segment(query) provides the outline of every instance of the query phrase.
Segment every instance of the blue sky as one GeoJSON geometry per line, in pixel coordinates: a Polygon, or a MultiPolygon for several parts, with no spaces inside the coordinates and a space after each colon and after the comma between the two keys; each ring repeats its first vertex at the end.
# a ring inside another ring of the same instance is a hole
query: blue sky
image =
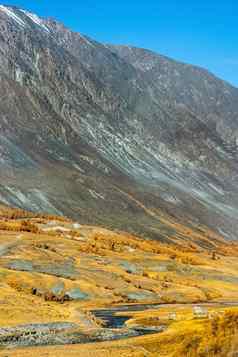
{"type": "Polygon", "coordinates": [[[51,16],[61,21],[74,30],[88,35],[99,41],[117,44],[128,44],[151,49],[160,53],[182,61],[199,65],[208,69],[220,77],[229,81],[238,87],[238,0],[232,0],[150,0],[97,0],[63,0],[42,0],[36,1],[22,0],[6,1],[5,4],[14,5],[31,10],[42,16],[51,16]]]}

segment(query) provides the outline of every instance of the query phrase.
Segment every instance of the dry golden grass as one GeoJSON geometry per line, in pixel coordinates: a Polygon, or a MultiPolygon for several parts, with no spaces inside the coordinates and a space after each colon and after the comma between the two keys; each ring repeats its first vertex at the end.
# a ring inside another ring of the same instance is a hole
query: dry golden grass
{"type": "Polygon", "coordinates": [[[101,346],[98,344],[93,344],[81,346],[80,345],[74,346],[62,346],[54,347],[56,346],[48,347],[28,348],[11,351],[11,350],[4,351],[0,351],[0,356],[3,357],[41,357],[63,357],[67,356],[72,357],[155,357],[159,355],[146,351],[143,347],[130,347],[110,346],[110,344],[103,343],[101,346]]]}
{"type": "MultiPolygon", "coordinates": [[[[93,308],[136,302],[171,304],[156,311],[133,312],[127,325],[168,326],[163,333],[92,345],[32,348],[0,351],[0,356],[123,356],[143,356],[192,357],[219,356],[223,357],[231,353],[230,349],[236,350],[235,337],[237,333],[238,314],[235,308],[228,311],[222,307],[225,313],[211,319],[198,320],[193,318],[191,303],[226,301],[238,302],[238,245],[234,243],[225,245],[223,240],[213,232],[202,229],[198,232],[172,221],[168,223],[171,227],[176,228],[180,236],[191,237],[190,243],[186,240],[179,241],[173,236],[174,244],[167,245],[159,242],[143,240],[130,234],[113,232],[98,227],[82,226],[75,229],[70,220],[53,216],[37,215],[20,210],[4,209],[0,207],[0,292],[0,326],[8,326],[36,322],[68,321],[80,323],[79,315],[86,310],[89,319],[94,322],[88,311],[93,308]],[[86,300],[69,301],[66,297],[65,292],[78,287],[90,297],[86,300]],[[32,270],[26,271],[19,264],[12,268],[8,264],[21,261],[32,265],[32,270]],[[145,293],[148,297],[138,301],[127,296],[145,293]],[[63,291],[59,294],[52,293],[52,286],[63,285],[63,291]],[[212,237],[213,241],[209,250],[202,248],[200,243],[209,241],[212,237]],[[177,313],[177,321],[171,321],[168,316],[172,311],[177,313]],[[60,268],[65,266],[70,273],[62,276],[60,268]],[[44,231],[44,227],[50,227],[54,220],[56,229],[44,231]],[[56,270],[50,271],[50,266],[56,266],[56,270]],[[187,304],[181,306],[175,303],[187,304]]],[[[212,306],[211,312],[217,310],[212,306]]]]}

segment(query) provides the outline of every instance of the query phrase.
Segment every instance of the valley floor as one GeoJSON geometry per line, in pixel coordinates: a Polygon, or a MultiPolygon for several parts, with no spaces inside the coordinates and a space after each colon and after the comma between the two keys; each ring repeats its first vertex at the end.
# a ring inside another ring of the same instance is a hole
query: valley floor
{"type": "Polygon", "coordinates": [[[235,338],[238,328],[238,246],[234,243],[227,243],[211,232],[196,231],[177,225],[178,236],[182,239],[175,239],[173,244],[167,245],[155,241],[143,240],[123,232],[113,232],[98,227],[82,226],[65,218],[31,214],[23,211],[0,208],[0,334],[0,356],[149,356],[229,356],[231,345],[235,351],[235,338]]]}

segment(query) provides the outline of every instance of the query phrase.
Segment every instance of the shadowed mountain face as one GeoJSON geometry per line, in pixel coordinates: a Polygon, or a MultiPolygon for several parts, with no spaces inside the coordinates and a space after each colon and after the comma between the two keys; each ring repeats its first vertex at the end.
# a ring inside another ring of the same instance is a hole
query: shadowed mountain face
{"type": "Polygon", "coordinates": [[[204,225],[214,229],[226,238],[236,239],[238,204],[238,90],[203,69],[177,62],[147,50],[124,46],[103,45],[81,34],[72,32],[61,24],[51,19],[42,19],[33,14],[14,7],[0,6],[0,201],[23,208],[67,215],[86,223],[97,224],[122,229],[153,238],[168,239],[172,229],[165,224],[167,217],[193,225],[204,225]]]}

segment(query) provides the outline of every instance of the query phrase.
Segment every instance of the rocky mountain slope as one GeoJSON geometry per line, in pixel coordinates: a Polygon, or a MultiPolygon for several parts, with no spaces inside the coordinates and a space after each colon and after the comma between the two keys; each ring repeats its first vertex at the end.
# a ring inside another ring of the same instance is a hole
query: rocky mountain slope
{"type": "Polygon", "coordinates": [[[122,229],[152,238],[168,240],[173,232],[172,226],[165,223],[168,217],[173,217],[175,222],[185,222],[189,225],[208,226],[229,239],[236,239],[238,195],[237,185],[238,121],[238,90],[204,70],[193,66],[177,62],[147,50],[124,46],[114,46],[101,44],[81,34],[72,32],[61,24],[51,19],[44,19],[16,7],[0,6],[0,199],[3,203],[33,210],[67,215],[87,223],[122,229]]]}

